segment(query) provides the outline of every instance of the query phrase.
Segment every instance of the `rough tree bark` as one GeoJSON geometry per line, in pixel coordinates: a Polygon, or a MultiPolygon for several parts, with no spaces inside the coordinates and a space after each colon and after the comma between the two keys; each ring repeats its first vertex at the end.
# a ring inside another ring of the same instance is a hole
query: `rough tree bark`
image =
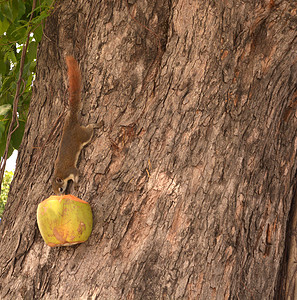
{"type": "Polygon", "coordinates": [[[19,153],[15,175],[1,226],[0,259],[0,299],[271,299],[294,295],[294,272],[286,265],[295,248],[284,247],[295,242],[289,238],[295,230],[288,230],[294,219],[296,183],[296,154],[297,142],[296,119],[297,45],[296,20],[297,6],[295,1],[260,0],[188,1],[178,0],[124,1],[60,1],[46,23],[44,37],[39,49],[36,81],[25,134],[19,153]],[[57,118],[65,109],[67,101],[67,80],[64,56],[70,53],[77,58],[82,69],[83,87],[82,124],[104,121],[104,131],[97,130],[92,142],[83,150],[78,164],[81,175],[77,195],[91,204],[94,216],[94,228],[90,239],[85,244],[62,248],[49,248],[43,242],[36,224],[36,205],[51,194],[50,182],[60,137],[62,121],[52,133],[57,118]]]}

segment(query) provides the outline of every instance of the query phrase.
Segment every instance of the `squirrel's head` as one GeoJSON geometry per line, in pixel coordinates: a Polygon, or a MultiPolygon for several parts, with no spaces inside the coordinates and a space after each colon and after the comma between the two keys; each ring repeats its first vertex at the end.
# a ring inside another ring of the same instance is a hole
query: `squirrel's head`
{"type": "Polygon", "coordinates": [[[64,194],[65,191],[67,187],[68,180],[64,180],[59,177],[54,177],[53,181],[52,182],[52,188],[54,192],[56,195],[60,195],[64,194]]]}

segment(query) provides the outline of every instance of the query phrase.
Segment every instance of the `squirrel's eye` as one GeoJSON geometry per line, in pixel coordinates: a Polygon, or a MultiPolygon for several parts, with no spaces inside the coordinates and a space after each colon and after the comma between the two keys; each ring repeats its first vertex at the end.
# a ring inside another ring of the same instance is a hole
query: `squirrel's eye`
{"type": "Polygon", "coordinates": [[[63,187],[59,188],[59,192],[63,192],[63,188],[61,188],[63,187]]]}
{"type": "Polygon", "coordinates": [[[61,178],[57,177],[56,179],[56,183],[61,184],[63,181],[61,178]]]}

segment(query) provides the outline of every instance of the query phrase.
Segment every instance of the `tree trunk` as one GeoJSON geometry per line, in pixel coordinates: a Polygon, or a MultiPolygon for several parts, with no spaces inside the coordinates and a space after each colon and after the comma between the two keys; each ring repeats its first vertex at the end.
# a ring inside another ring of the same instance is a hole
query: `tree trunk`
{"type": "Polygon", "coordinates": [[[292,1],[265,0],[223,1],[204,0],[200,1],[165,0],[139,1],[65,1],[60,2],[46,22],[43,40],[39,48],[36,80],[25,134],[19,153],[15,175],[1,226],[0,259],[0,299],[263,299],[284,298],[294,294],[294,271],[287,265],[296,248],[290,237],[296,230],[288,230],[295,219],[297,124],[295,109],[297,100],[297,60],[296,3],[292,1]],[[83,92],[82,125],[104,121],[104,131],[97,130],[91,143],[83,149],[78,164],[80,173],[79,190],[69,192],[89,202],[93,210],[94,224],[92,235],[86,243],[70,247],[50,248],[44,244],[36,224],[36,206],[52,193],[50,184],[61,135],[62,122],[57,119],[67,106],[67,76],[65,54],[74,54],[82,70],[83,92]]]}

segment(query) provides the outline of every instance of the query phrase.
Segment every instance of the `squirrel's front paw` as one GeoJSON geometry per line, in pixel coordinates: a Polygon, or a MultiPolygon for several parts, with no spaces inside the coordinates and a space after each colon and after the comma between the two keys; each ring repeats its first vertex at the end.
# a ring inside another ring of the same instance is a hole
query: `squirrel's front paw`
{"type": "Polygon", "coordinates": [[[102,129],[104,126],[104,122],[102,119],[100,122],[96,124],[92,124],[92,128],[95,129],[102,129]]]}

